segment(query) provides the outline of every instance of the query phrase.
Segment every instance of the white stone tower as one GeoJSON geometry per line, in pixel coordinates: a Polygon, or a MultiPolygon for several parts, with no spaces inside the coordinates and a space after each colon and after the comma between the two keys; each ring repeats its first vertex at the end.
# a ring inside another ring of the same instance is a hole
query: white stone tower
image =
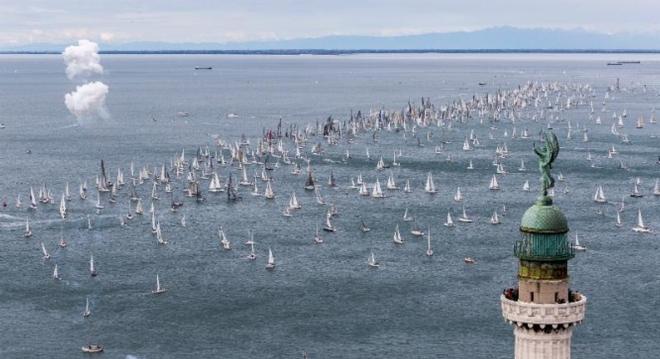
{"type": "Polygon", "coordinates": [[[546,145],[543,151],[535,150],[540,157],[543,191],[537,202],[525,212],[522,218],[520,230],[522,237],[514,246],[514,255],[519,258],[518,279],[518,287],[505,289],[501,297],[501,306],[504,319],[514,326],[515,346],[515,359],[567,359],[571,357],[571,339],[573,328],[584,319],[587,299],[583,294],[569,290],[568,260],[574,257],[574,250],[566,235],[569,230],[566,218],[559,208],[553,205],[552,199],[547,195],[547,190],[555,183],[549,172],[550,165],[560,150],[555,136],[551,132],[546,138],[546,145]]]}

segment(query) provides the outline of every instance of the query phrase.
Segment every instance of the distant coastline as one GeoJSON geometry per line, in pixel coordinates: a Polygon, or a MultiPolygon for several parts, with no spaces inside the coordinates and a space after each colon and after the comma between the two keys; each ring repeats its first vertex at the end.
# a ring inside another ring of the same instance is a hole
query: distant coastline
{"type": "MultiPolygon", "coordinates": [[[[660,49],[581,49],[459,49],[285,49],[243,50],[165,50],[115,50],[99,51],[103,54],[161,55],[201,55],[205,54],[212,55],[340,55],[363,54],[424,54],[428,53],[447,54],[549,54],[660,54],[660,49]]],[[[37,55],[60,54],[60,51],[0,51],[0,55],[37,55]]]]}

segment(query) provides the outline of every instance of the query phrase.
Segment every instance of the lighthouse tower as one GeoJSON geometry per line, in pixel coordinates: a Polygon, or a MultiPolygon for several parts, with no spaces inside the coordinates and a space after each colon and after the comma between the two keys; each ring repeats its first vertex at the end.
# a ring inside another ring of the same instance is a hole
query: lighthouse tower
{"type": "Polygon", "coordinates": [[[566,217],[548,195],[547,190],[555,184],[549,170],[559,151],[559,146],[555,135],[549,132],[546,136],[545,148],[534,150],[540,158],[539,165],[542,175],[542,192],[536,203],[523,214],[520,227],[521,237],[514,245],[514,255],[519,258],[518,287],[505,289],[501,297],[501,308],[504,319],[514,327],[515,359],[567,359],[571,357],[571,339],[573,328],[584,319],[587,297],[569,288],[568,261],[574,257],[574,250],[566,235],[569,229],[566,217]]]}

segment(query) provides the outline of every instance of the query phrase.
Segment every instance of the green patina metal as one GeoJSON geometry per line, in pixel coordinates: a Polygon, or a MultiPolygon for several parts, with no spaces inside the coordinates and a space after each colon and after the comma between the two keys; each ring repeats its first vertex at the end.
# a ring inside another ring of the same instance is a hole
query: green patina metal
{"type": "Polygon", "coordinates": [[[552,187],[554,183],[550,170],[559,150],[559,146],[556,136],[550,132],[545,134],[545,146],[541,149],[535,148],[535,152],[539,157],[539,167],[541,174],[542,192],[536,203],[525,212],[521,220],[520,230],[523,237],[514,244],[514,254],[523,261],[538,261],[549,262],[566,261],[574,257],[574,251],[566,235],[569,230],[567,219],[560,209],[553,205],[552,198],[547,195],[547,189],[552,187]]]}

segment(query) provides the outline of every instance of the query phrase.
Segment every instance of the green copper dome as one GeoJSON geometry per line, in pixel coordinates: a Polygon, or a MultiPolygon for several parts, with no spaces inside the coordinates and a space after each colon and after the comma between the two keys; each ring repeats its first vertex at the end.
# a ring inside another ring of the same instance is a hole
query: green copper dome
{"type": "Polygon", "coordinates": [[[574,256],[574,251],[567,238],[566,234],[569,230],[567,220],[565,216],[558,207],[554,206],[550,197],[546,196],[542,196],[536,203],[525,212],[522,218],[520,229],[522,238],[515,243],[514,250],[514,254],[522,260],[527,261],[555,262],[568,260],[574,256]]]}
{"type": "Polygon", "coordinates": [[[533,233],[558,234],[566,233],[569,231],[567,219],[560,209],[556,206],[552,205],[552,201],[549,197],[544,196],[526,211],[523,216],[521,222],[520,229],[522,232],[533,233]]]}

